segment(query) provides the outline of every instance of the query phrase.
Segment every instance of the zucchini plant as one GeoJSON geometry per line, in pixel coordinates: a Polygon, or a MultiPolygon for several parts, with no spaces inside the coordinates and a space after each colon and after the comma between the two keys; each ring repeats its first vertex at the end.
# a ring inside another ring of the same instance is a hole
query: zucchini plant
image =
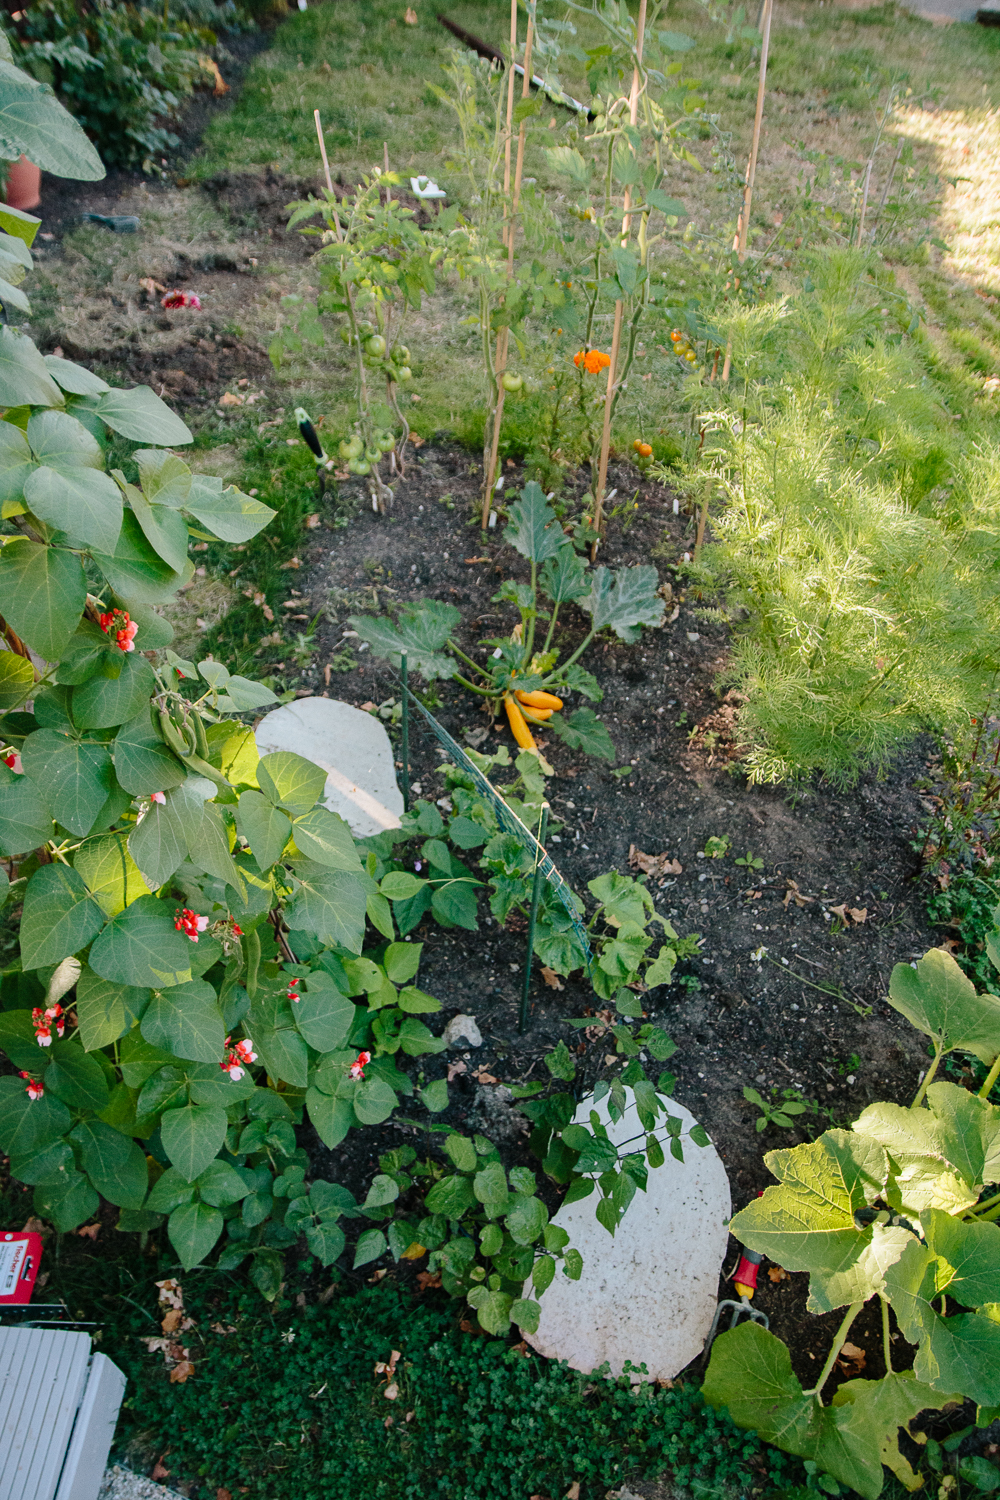
{"type": "MultiPolygon", "coordinates": [[[[790,1270],[809,1272],[809,1310],[819,1314],[846,1308],[815,1386],[803,1391],[782,1340],[748,1322],[715,1339],[703,1390],[706,1400],[781,1448],[811,1460],[868,1500],[880,1495],[884,1463],[910,1491],[923,1483],[899,1449],[899,1434],[920,1412],[967,1400],[975,1402],[982,1427],[1000,1415],[1000,1118],[988,1095],[1000,1072],[1000,999],[977,991],[948,952],[933,948],[917,964],[897,964],[890,982],[889,1002],[932,1041],[933,1060],[910,1107],[881,1102],[868,1106],[849,1130],[829,1130],[812,1143],[770,1153],[765,1160],[780,1183],[733,1217],[732,1232],[744,1244],[790,1270]],[[822,1394],[854,1319],[873,1296],[881,1303],[885,1376],[880,1380],[848,1379],[825,1405],[822,1394]],[[941,1060],[955,1050],[971,1053],[990,1070],[978,1094],[936,1078],[941,1060]],[[894,1367],[891,1316],[903,1337],[916,1351],[912,1369],[894,1367]]],[[[1000,928],[988,938],[989,958],[1000,968],[1000,928]]]]}
{"type": "Polygon", "coordinates": [[[606,727],[589,706],[563,714],[561,699],[574,692],[595,703],[604,695],[594,676],[578,663],[598,634],[607,630],[629,644],[639,641],[642,627],[660,627],[665,611],[656,569],[650,564],[611,570],[602,565],[590,570],[565,534],[541,487],[531,480],[511,507],[504,539],[530,564],[530,581],[505,580],[493,600],[514,605],[521,617],[510,636],[481,641],[485,655],[480,663],[459,648],[453,637],[462,620],[459,609],[435,600],[418,601],[401,609],[394,624],[383,618],[353,616],[350,623],[376,655],[398,667],[402,655],[428,681],[454,679],[495,707],[503,703],[517,743],[526,750],[537,749],[529,724],[544,725],[571,748],[614,761],[614,749],[606,727]],[[554,639],[561,609],[572,603],[589,618],[589,627],[581,643],[566,656],[554,639]],[[539,641],[536,628],[541,621],[545,637],[539,641]],[[467,667],[476,680],[463,674],[467,667]]]}

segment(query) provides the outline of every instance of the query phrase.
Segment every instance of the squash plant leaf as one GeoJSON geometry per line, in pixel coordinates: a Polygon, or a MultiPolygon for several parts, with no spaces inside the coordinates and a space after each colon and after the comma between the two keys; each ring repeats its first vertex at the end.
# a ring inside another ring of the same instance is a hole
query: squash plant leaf
{"type": "Polygon", "coordinates": [[[420,673],[426,681],[446,680],[454,676],[458,668],[456,661],[442,649],[461,621],[460,611],[451,605],[431,600],[426,600],[400,609],[394,626],[386,620],[362,616],[350,616],[350,624],[370,646],[374,655],[388,661],[398,669],[402,653],[406,653],[409,668],[420,673]]]}
{"type": "Polygon", "coordinates": [[[510,507],[509,516],[510,520],[504,534],[504,540],[526,558],[537,564],[555,558],[567,546],[565,534],[540,485],[535,481],[529,481],[521,491],[521,497],[510,507]]]}
{"type": "Polygon", "coordinates": [[[1000,1053],[1000,999],[988,994],[978,994],[951,954],[936,948],[931,950],[912,967],[908,964],[897,964],[892,971],[889,989],[889,1003],[919,1030],[933,1039],[936,1052],[945,1053],[957,1049],[972,1052],[989,1068],[1000,1053]]]}
{"type": "Polygon", "coordinates": [[[656,568],[650,565],[641,565],[612,572],[602,565],[593,571],[591,589],[588,596],[579,600],[580,608],[590,614],[594,632],[608,627],[625,642],[633,643],[640,639],[640,626],[659,627],[663,622],[665,610],[664,600],[658,595],[659,580],[656,568]]]}

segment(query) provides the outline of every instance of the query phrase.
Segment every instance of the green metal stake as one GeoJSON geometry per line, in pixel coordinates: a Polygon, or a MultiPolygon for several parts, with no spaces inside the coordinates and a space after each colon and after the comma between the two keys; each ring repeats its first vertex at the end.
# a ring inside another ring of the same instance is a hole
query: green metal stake
{"type": "Polygon", "coordinates": [[[402,788],[404,804],[404,811],[409,812],[410,796],[409,757],[409,724],[408,659],[405,652],[401,656],[402,706],[401,726],[402,736],[402,788]]]}
{"type": "MultiPolygon", "coordinates": [[[[524,976],[518,1026],[519,1034],[523,1034],[527,1025],[529,992],[531,977],[531,963],[533,951],[533,942],[536,924],[542,877],[540,854],[535,867],[527,937],[527,945],[524,969],[524,976]]],[[[547,832],[549,813],[549,805],[545,802],[542,807],[541,820],[538,839],[543,854],[547,832]]]]}

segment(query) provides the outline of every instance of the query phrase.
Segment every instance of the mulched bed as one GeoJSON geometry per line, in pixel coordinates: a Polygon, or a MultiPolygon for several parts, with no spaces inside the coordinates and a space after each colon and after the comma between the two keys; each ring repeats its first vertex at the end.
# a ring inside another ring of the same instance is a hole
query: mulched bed
{"type": "MultiPolygon", "coordinates": [[[[685,932],[702,934],[701,957],[681,967],[699,988],[676,983],[647,997],[648,1013],[679,1045],[669,1065],[678,1078],[676,1097],[706,1124],[727,1166],[737,1209],[771,1181],[761,1151],[811,1138],[829,1125],[846,1125],[873,1099],[910,1102],[926,1059],[920,1038],[883,1000],[893,964],[918,956],[939,940],[926,924],[912,839],[922,811],[914,785],[925,765],[917,746],[883,782],[866,775],[850,793],[815,786],[791,796],[786,788],[749,787],[733,764],[733,701],[718,680],[727,656],[727,629],[702,615],[671,567],[691,544],[693,522],[673,512],[672,495],[622,463],[608,481],[640,501],[634,524],[612,522],[600,559],[613,568],[655,560],[663,582],[673,582],[677,617],[633,646],[600,643],[584,661],[605,690],[599,711],[609,728],[624,777],[546,737],[545,754],[555,769],[550,801],[563,826],[549,850],[577,892],[603,870],[631,873],[630,848],[679,860],[683,874],[649,881],[659,910],[685,932]],[[743,1085],[801,1088],[823,1113],[805,1117],[809,1130],[755,1130],[756,1109],[742,1098],[743,1085]],[[708,838],[727,834],[732,842],[727,859],[698,858],[708,838]],[[750,849],[765,865],[749,873],[732,862],[750,849]],[[823,914],[844,903],[847,925],[823,914]]],[[[427,444],[410,464],[387,519],[371,514],[359,486],[344,485],[327,511],[356,509],[346,529],[314,531],[296,577],[303,615],[324,609],[312,674],[318,690],[360,706],[399,697],[398,680],[386,664],[361,654],[357,668],[324,681],[323,665],[342,651],[350,613],[380,613],[403,601],[434,597],[462,608],[459,644],[472,655],[480,637],[508,632],[518,618],[512,607],[491,602],[503,577],[528,577],[523,559],[469,519],[479,480],[467,450],[427,444]]],[[[479,934],[443,931],[428,919],[414,936],[427,942],[419,981],[451,1013],[474,1013],[486,1040],[468,1063],[508,1083],[545,1075],[542,1057],[562,1038],[576,1049],[581,1090],[606,1070],[607,1043],[568,1029],[562,1020],[596,1004],[588,986],[572,978],[559,993],[534,980],[528,1032],[516,1034],[525,934],[483,925],[479,934]]],[[[796,1369],[807,1385],[840,1317],[805,1317],[805,1276],[773,1282],[763,1272],[757,1300],[792,1349],[796,1369]]],[[[446,1123],[502,1132],[518,1157],[522,1141],[492,1085],[478,1085],[467,1074],[454,1079],[446,1123]]],[[[407,1129],[390,1123],[328,1152],[313,1140],[315,1167],[360,1188],[379,1155],[407,1129]]],[[[462,744],[464,730],[489,729],[480,750],[511,742],[505,720],[491,724],[471,694],[451,683],[437,685],[436,716],[462,744]]],[[[411,740],[412,776],[432,801],[445,791],[436,741],[417,729],[411,740]]],[[[875,1307],[853,1328],[852,1341],[869,1351],[868,1375],[880,1374],[875,1307]]],[[[566,649],[582,638],[585,617],[567,608],[566,649]]],[[[518,486],[520,473],[508,467],[507,494],[518,486]]]]}

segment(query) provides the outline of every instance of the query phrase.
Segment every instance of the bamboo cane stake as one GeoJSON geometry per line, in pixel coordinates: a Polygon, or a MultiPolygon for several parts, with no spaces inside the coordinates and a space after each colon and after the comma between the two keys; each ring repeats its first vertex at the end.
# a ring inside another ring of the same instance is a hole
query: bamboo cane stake
{"type": "MultiPolygon", "coordinates": [[[[517,46],[517,0],[511,0],[510,41],[510,54],[507,91],[504,184],[505,203],[510,204],[512,151],[512,123],[514,103],[515,65],[517,46]]],[[[498,394],[491,445],[491,456],[485,468],[481,526],[485,530],[488,524],[499,439],[499,429],[502,416],[504,390],[502,382],[498,377],[498,394]]],[[[506,329],[498,330],[494,368],[498,375],[506,362],[506,329]]],[[[512,215],[505,223],[503,233],[504,244],[509,246],[512,224],[512,215]]]]}
{"type": "MultiPolygon", "coordinates": [[[[733,248],[737,251],[740,263],[745,260],[751,207],[766,88],[766,78],[772,10],[772,0],[764,0],[762,19],[762,40],[757,97],[750,157],[748,162],[742,206],[733,248]]],[[[732,346],[730,340],[727,344],[722,376],[722,382],[727,384],[730,372],[732,346]]]]}
{"type": "MultiPolygon", "coordinates": [[[[498,458],[498,450],[505,395],[502,377],[506,370],[509,335],[509,327],[498,331],[495,369],[498,385],[498,396],[492,436],[491,454],[485,484],[482,523],[483,530],[487,527],[498,458]]],[[[512,280],[516,231],[516,216],[518,211],[525,149],[527,121],[523,119],[520,124],[510,215],[506,233],[508,253],[508,281],[512,280]]],[[[525,46],[522,100],[530,96],[530,72],[533,37],[532,21],[529,15],[525,46]]],[[[508,95],[508,137],[505,170],[505,193],[510,191],[509,172],[510,124],[511,126],[514,70],[512,66],[508,95]]],[[[512,3],[512,59],[516,45],[516,8],[512,3]]]]}
{"type": "MultiPolygon", "coordinates": [[[[596,532],[600,532],[604,494],[606,485],[609,453],[611,420],[616,383],[616,374],[623,316],[623,302],[618,298],[615,309],[615,316],[605,399],[598,478],[595,493],[593,525],[596,532]]],[[[640,84],[640,69],[643,47],[647,5],[647,0],[640,0],[637,28],[637,45],[630,100],[630,124],[636,127],[640,84]]],[[[630,231],[631,191],[626,187],[622,231],[622,245],[627,245],[630,231]]],[[[599,536],[591,547],[591,562],[595,560],[599,542],[599,536]]]]}

